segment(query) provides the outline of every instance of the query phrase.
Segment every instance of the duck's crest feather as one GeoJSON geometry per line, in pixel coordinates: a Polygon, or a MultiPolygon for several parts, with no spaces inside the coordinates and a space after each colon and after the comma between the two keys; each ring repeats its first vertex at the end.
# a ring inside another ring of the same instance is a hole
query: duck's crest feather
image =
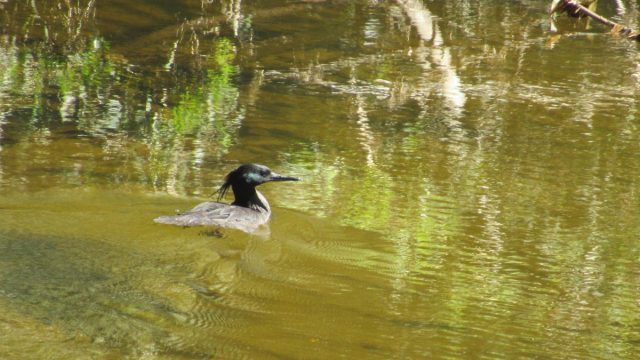
{"type": "Polygon", "coordinates": [[[237,169],[228,174],[225,178],[225,181],[218,190],[218,196],[217,201],[221,201],[231,186],[234,179],[237,174],[237,169]]]}

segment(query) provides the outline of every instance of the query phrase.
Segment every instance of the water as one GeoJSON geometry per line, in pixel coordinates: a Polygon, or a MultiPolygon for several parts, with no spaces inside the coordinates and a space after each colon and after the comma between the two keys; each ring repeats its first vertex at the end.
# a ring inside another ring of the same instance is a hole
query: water
{"type": "MultiPolygon", "coordinates": [[[[0,277],[0,359],[122,358],[183,359],[204,358],[529,358],[632,359],[640,350],[639,216],[640,134],[638,127],[638,44],[606,34],[600,27],[559,18],[557,35],[549,34],[548,1],[257,1],[17,2],[0,2],[0,277]],[[229,230],[179,228],[154,224],[153,217],[189,208],[213,195],[227,172],[242,162],[262,162],[280,173],[304,178],[300,183],[273,183],[261,187],[275,211],[269,228],[255,236],[229,230]]],[[[637,29],[638,7],[627,1],[624,13],[612,3],[598,4],[598,11],[637,29]]]]}

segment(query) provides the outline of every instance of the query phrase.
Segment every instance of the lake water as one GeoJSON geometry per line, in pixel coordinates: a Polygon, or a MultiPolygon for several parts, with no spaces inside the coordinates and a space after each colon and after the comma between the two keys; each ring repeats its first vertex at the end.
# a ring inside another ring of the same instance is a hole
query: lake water
{"type": "MultiPolygon", "coordinates": [[[[610,35],[596,24],[558,17],[558,34],[551,34],[546,0],[244,1],[5,0],[0,2],[0,359],[219,359],[461,359],[634,359],[640,351],[640,54],[638,43],[610,35]],[[270,227],[257,234],[205,228],[186,229],[155,224],[151,219],[213,199],[227,172],[246,162],[262,163],[283,174],[302,177],[301,183],[272,183],[260,187],[274,209],[270,227]]],[[[638,29],[639,5],[629,1],[599,3],[598,12],[638,29]]]]}

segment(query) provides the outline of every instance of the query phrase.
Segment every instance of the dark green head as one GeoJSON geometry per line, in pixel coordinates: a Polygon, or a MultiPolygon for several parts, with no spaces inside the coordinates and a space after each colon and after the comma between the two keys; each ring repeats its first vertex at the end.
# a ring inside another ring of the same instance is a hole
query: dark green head
{"type": "Polygon", "coordinates": [[[264,183],[272,181],[298,181],[298,178],[280,175],[272,171],[266,166],[258,164],[243,164],[231,172],[226,176],[225,181],[219,190],[219,198],[220,200],[231,186],[237,199],[238,197],[242,197],[244,192],[253,193],[255,187],[264,183]]]}

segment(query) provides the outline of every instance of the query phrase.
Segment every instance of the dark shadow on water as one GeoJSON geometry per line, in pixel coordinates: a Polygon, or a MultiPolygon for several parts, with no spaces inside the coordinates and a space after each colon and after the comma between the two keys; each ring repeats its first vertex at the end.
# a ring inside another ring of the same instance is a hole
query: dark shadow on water
{"type": "Polygon", "coordinates": [[[0,281],[1,285],[0,301],[17,312],[49,325],[61,327],[72,336],[80,335],[88,337],[94,342],[123,349],[125,353],[144,349],[141,339],[149,338],[158,339],[166,338],[169,333],[156,324],[170,321],[171,307],[162,300],[132,287],[123,275],[114,273],[108,268],[109,258],[115,257],[135,268],[141,261],[134,255],[120,252],[108,245],[101,243],[59,238],[0,233],[0,281]]]}

